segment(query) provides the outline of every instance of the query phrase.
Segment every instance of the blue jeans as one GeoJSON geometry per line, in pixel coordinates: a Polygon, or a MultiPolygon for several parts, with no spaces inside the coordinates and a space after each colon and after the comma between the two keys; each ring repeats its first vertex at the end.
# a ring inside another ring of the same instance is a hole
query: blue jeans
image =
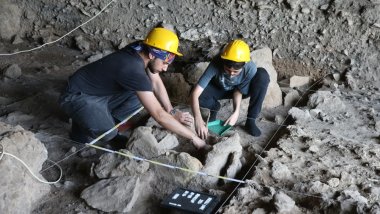
{"type": "MultiPolygon", "coordinates": [[[[270,80],[269,76],[267,72],[264,68],[258,68],[257,72],[250,82],[248,95],[243,95],[243,99],[250,97],[250,99],[247,116],[248,119],[256,119],[261,111],[262,106],[267,90],[270,80]]],[[[210,117],[210,121],[215,120],[216,113],[220,108],[220,104],[217,100],[226,99],[233,99],[233,90],[226,91],[219,87],[210,83],[203,91],[199,98],[200,107],[207,108],[211,111],[210,117]]]]}
{"type": "MultiPolygon", "coordinates": [[[[60,96],[59,103],[62,109],[68,116],[72,118],[73,123],[71,136],[73,140],[83,143],[88,143],[91,139],[97,137],[115,126],[115,122],[122,121],[142,106],[135,92],[129,91],[110,96],[94,96],[85,94],[81,92],[72,93],[66,92],[60,96]]],[[[117,135],[118,131],[114,130],[103,138],[102,141],[109,141],[117,135]]]]}

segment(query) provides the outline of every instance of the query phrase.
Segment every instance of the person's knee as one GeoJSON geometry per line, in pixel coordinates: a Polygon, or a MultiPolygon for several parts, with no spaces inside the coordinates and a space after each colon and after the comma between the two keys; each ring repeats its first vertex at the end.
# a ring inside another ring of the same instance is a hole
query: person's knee
{"type": "Polygon", "coordinates": [[[218,111],[219,110],[221,106],[219,102],[212,98],[207,98],[209,99],[199,99],[199,103],[200,107],[209,109],[214,111],[218,111]]]}
{"type": "Polygon", "coordinates": [[[212,97],[207,96],[203,94],[201,94],[198,100],[199,100],[199,103],[200,107],[205,108],[212,109],[214,104],[212,97]]]}
{"type": "Polygon", "coordinates": [[[258,82],[264,84],[268,85],[270,81],[270,77],[268,73],[265,68],[259,67],[258,69],[257,67],[257,72],[255,76],[257,76],[258,82]]]}

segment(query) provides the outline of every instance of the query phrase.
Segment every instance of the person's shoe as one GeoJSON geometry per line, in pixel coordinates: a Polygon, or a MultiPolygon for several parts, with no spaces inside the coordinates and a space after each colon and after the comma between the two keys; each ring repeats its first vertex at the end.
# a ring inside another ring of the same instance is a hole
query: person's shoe
{"type": "Polygon", "coordinates": [[[75,123],[73,123],[72,126],[71,131],[69,135],[70,139],[76,142],[83,144],[90,143],[90,142],[95,139],[91,137],[83,132],[79,125],[78,125],[75,123]]]}
{"type": "Polygon", "coordinates": [[[111,146],[113,150],[117,150],[116,151],[121,149],[125,149],[127,144],[128,138],[126,136],[120,135],[119,134],[114,137],[114,138],[110,140],[108,144],[111,146]]]}
{"type": "Polygon", "coordinates": [[[261,135],[261,131],[260,130],[257,126],[255,122],[255,119],[247,119],[245,124],[245,128],[250,135],[257,137],[261,135]]]}

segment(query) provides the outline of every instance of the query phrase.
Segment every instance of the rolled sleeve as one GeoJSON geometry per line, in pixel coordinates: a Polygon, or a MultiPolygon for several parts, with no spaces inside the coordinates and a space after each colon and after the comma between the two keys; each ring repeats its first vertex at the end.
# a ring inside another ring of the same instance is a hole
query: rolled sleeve
{"type": "Polygon", "coordinates": [[[198,85],[203,88],[207,87],[207,86],[213,77],[217,75],[218,71],[217,67],[215,63],[216,62],[211,62],[201,77],[198,82],[198,85]]]}
{"type": "Polygon", "coordinates": [[[245,75],[242,81],[237,87],[237,88],[243,95],[247,95],[249,91],[250,82],[253,78],[257,71],[257,66],[251,61],[246,64],[244,68],[245,70],[245,75]]]}

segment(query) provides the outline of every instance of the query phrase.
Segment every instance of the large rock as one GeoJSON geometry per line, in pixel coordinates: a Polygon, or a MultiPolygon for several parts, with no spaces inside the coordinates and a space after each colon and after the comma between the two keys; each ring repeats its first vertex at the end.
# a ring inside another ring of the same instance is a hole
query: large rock
{"type": "MultiPolygon", "coordinates": [[[[162,184],[172,184],[176,186],[184,186],[197,174],[181,170],[176,170],[158,165],[154,165],[154,169],[157,180],[162,184]]],[[[191,156],[187,153],[181,152],[183,153],[179,153],[172,151],[167,154],[159,157],[153,160],[161,163],[170,165],[187,169],[194,171],[199,171],[203,166],[201,162],[197,159],[191,156]]]]}
{"type": "Polygon", "coordinates": [[[128,149],[135,155],[145,158],[150,159],[158,156],[165,153],[167,151],[176,147],[179,143],[177,139],[173,134],[167,133],[165,137],[158,142],[155,137],[152,133],[152,127],[137,127],[134,131],[129,140],[128,145],[128,149]]]}
{"type": "Polygon", "coordinates": [[[12,37],[18,33],[20,29],[20,21],[22,13],[21,9],[15,4],[8,2],[8,0],[0,0],[1,7],[0,8],[0,39],[4,39],[8,40],[12,39],[12,37]]]}
{"type": "Polygon", "coordinates": [[[252,52],[251,53],[251,58],[253,62],[258,66],[256,67],[262,67],[266,69],[270,77],[270,81],[265,99],[263,104],[263,108],[271,108],[276,107],[282,104],[282,93],[280,88],[277,82],[277,73],[272,63],[272,50],[267,47],[265,48],[256,50],[252,52]]]}
{"type": "Polygon", "coordinates": [[[359,193],[358,191],[354,190],[350,190],[346,189],[348,190],[343,190],[337,198],[337,209],[338,209],[340,213],[347,213],[353,210],[358,210],[358,213],[364,213],[362,209],[368,204],[368,200],[359,193]]]}
{"type": "MultiPolygon", "coordinates": [[[[202,171],[210,175],[219,176],[223,176],[227,177],[234,178],[242,166],[240,159],[242,156],[242,147],[240,143],[240,137],[238,133],[236,133],[225,140],[214,145],[213,148],[207,155],[204,167],[203,166],[202,171]]],[[[219,178],[211,176],[204,176],[198,177],[192,182],[192,186],[196,185],[200,185],[206,188],[215,188],[218,182],[219,178]]]]}
{"type": "MultiPolygon", "coordinates": [[[[23,165],[8,155],[4,155],[0,162],[1,179],[0,180],[0,213],[31,213],[36,202],[44,195],[49,192],[50,186],[39,182],[34,178],[32,176],[23,165]]],[[[4,148],[4,152],[9,153],[16,156],[27,163],[33,173],[37,175],[40,179],[44,180],[42,176],[39,173],[45,160],[47,159],[47,150],[41,142],[35,138],[34,134],[25,130],[19,126],[13,127],[0,122],[0,144],[4,148]]]]}
{"type": "Polygon", "coordinates": [[[295,209],[295,201],[283,192],[280,192],[274,196],[273,201],[274,206],[278,212],[279,213],[294,213],[293,209],[295,209]]]}
{"type": "Polygon", "coordinates": [[[101,210],[105,212],[130,212],[135,204],[139,202],[140,195],[145,193],[150,190],[149,182],[150,182],[152,175],[142,175],[140,176],[125,176],[102,180],[91,186],[87,188],[81,193],[81,197],[92,207],[101,210]]]}
{"type": "Polygon", "coordinates": [[[332,92],[326,91],[317,91],[316,93],[311,96],[308,102],[308,106],[315,109],[319,109],[325,112],[346,112],[346,106],[344,102],[339,98],[339,95],[331,93],[332,92]]]}
{"type": "Polygon", "coordinates": [[[306,76],[295,76],[297,75],[290,77],[289,87],[291,88],[295,88],[304,86],[309,84],[310,82],[310,77],[306,76]]]}
{"type": "MultiPolygon", "coordinates": [[[[101,156],[99,164],[97,164],[94,170],[96,174],[99,178],[104,178],[124,176],[130,176],[138,174],[142,174],[148,171],[149,167],[149,163],[144,161],[138,161],[122,156],[112,153],[106,153],[101,156]]],[[[133,154],[126,150],[120,150],[120,151],[132,156],[133,154]]]]}

